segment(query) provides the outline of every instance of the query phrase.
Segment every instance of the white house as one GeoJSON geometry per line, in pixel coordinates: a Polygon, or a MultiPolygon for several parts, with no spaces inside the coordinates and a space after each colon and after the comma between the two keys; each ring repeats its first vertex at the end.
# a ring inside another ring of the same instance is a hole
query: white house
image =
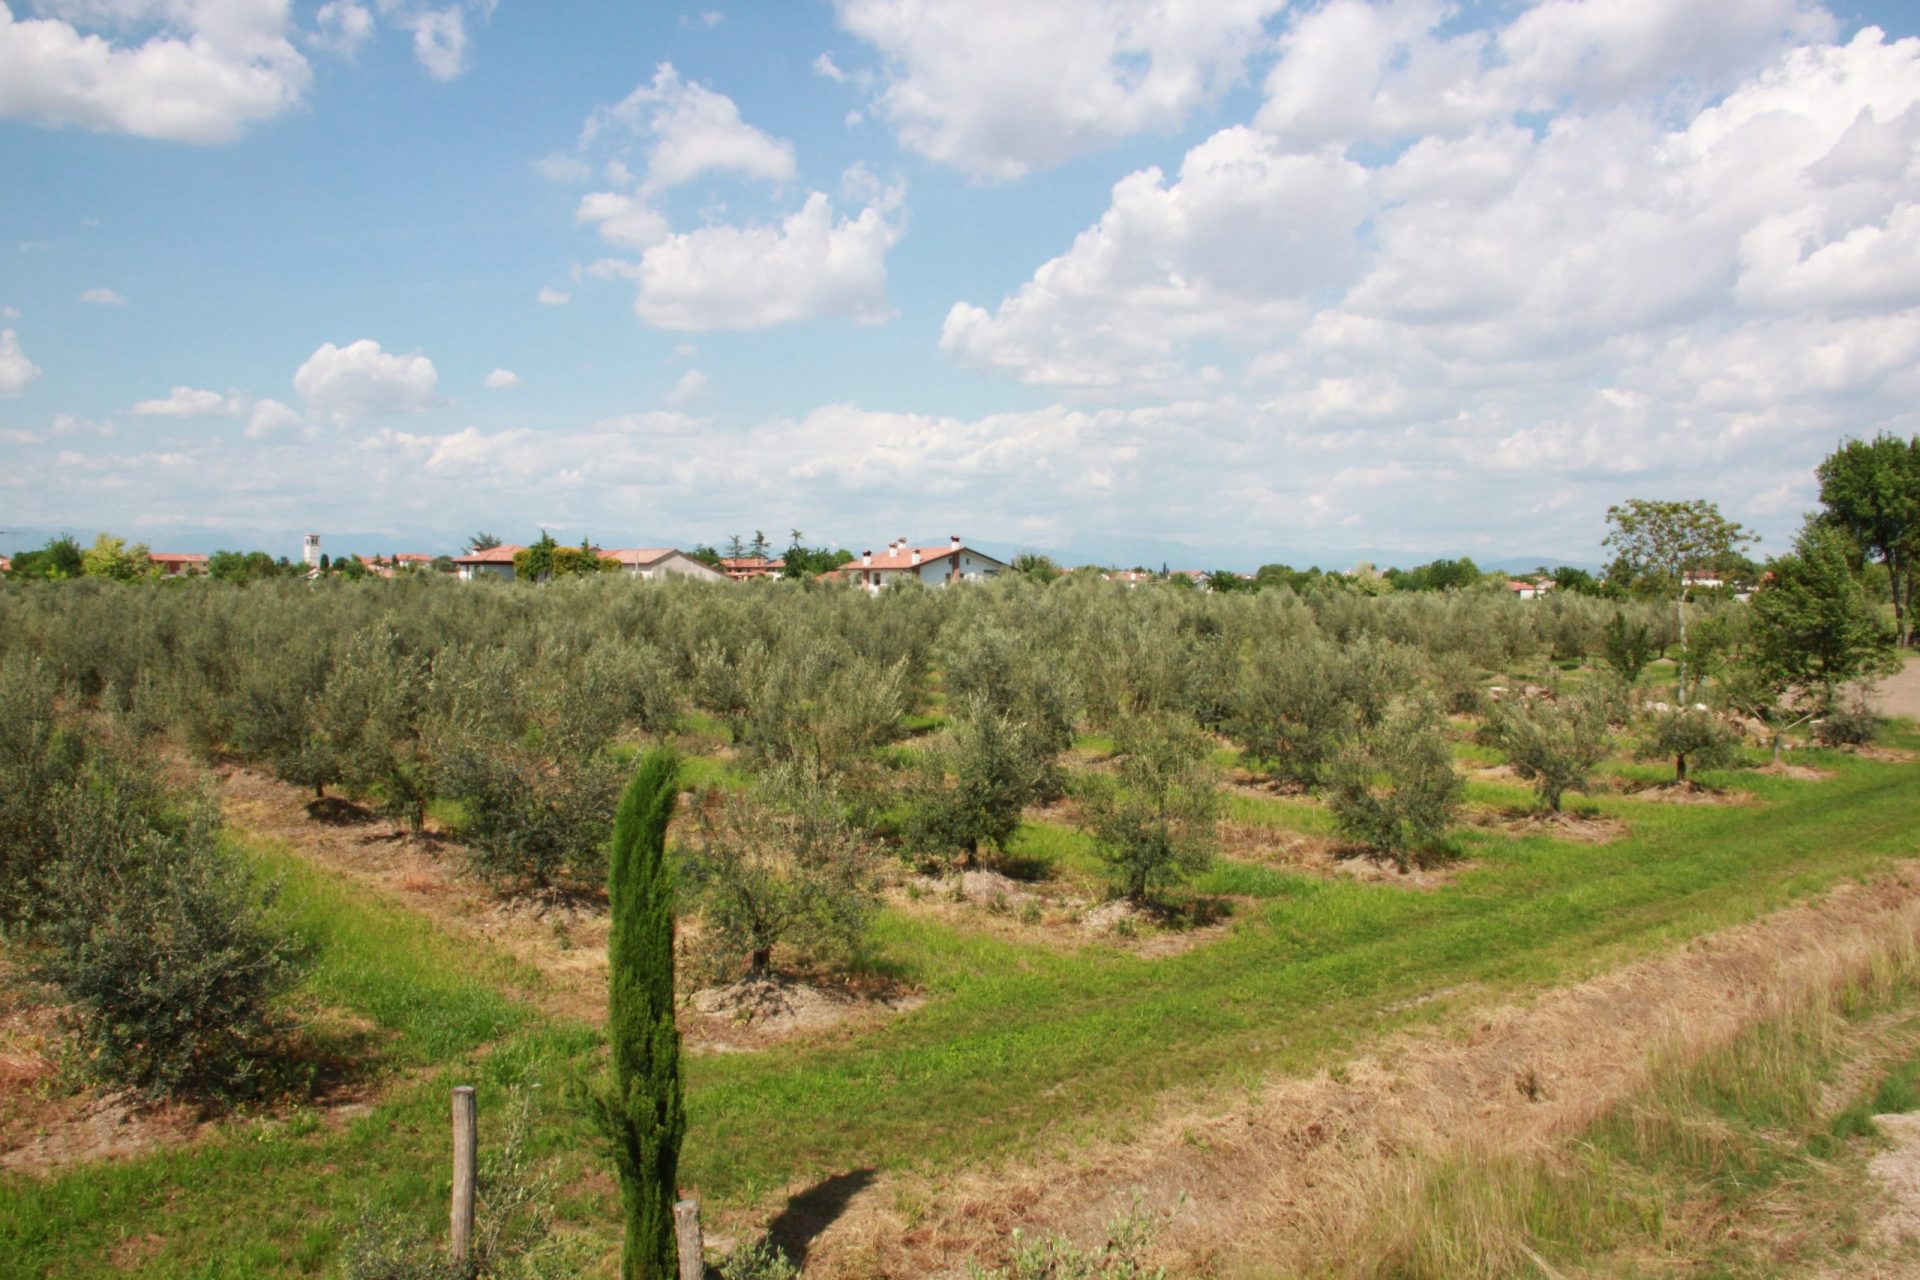
{"type": "Polygon", "coordinates": [[[1534,581],[1510,579],[1507,584],[1507,589],[1519,600],[1536,600],[1555,587],[1551,579],[1541,579],[1534,581]]]}
{"type": "Polygon", "coordinates": [[[897,581],[916,580],[929,587],[942,587],[952,582],[981,580],[1007,572],[1009,565],[964,545],[959,535],[953,535],[947,546],[909,547],[905,538],[898,539],[880,556],[868,551],[835,571],[839,576],[874,594],[897,581]]]}
{"type": "Polygon", "coordinates": [[[635,577],[656,580],[678,577],[710,582],[726,582],[731,580],[730,576],[673,548],[635,548],[601,552],[603,558],[618,561],[621,572],[635,577]]]}
{"type": "Polygon", "coordinates": [[[517,545],[502,545],[491,548],[474,551],[455,559],[456,574],[461,581],[471,581],[481,577],[492,577],[510,581],[514,578],[513,556],[523,548],[517,545]]]}

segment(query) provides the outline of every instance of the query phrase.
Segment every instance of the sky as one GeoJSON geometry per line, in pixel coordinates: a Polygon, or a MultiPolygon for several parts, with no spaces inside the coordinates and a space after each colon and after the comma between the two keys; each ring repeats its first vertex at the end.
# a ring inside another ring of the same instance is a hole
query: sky
{"type": "Polygon", "coordinates": [[[1574,0],[1449,4],[1433,0],[713,0],[709,5],[545,0],[0,0],[0,530],[0,548],[107,530],[167,551],[253,546],[296,557],[305,531],[334,551],[453,551],[472,534],[686,547],[754,533],[863,550],[902,536],[1101,562],[1224,567],[1471,556],[1599,562],[1606,507],[1629,498],[1710,498],[1779,553],[1817,497],[1813,466],[1847,437],[1920,431],[1920,11],[1912,0],[1574,0]]]}

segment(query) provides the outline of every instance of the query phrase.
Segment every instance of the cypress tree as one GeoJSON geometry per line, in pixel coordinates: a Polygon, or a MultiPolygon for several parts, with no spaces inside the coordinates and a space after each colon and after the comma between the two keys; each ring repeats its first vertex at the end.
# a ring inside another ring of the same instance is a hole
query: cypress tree
{"type": "Polygon", "coordinates": [[[676,799],[677,760],[668,748],[655,748],[645,755],[617,810],[610,870],[610,1035],[613,1072],[611,1087],[591,1098],[594,1117],[611,1147],[620,1181],[626,1225],[621,1280],[670,1280],[678,1272],[672,1208],[677,1196],[677,1162],[685,1130],[679,1038],[674,1015],[674,919],[671,882],[665,859],[665,833],[676,799]]]}

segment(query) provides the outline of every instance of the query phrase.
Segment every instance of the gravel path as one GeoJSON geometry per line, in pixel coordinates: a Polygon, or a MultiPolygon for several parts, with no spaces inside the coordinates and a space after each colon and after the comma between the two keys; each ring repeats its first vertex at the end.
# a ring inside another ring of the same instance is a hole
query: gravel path
{"type": "Polygon", "coordinates": [[[1910,656],[1901,674],[1883,680],[1878,687],[1876,700],[1883,714],[1908,717],[1920,722],[1920,656],[1910,656]]]}

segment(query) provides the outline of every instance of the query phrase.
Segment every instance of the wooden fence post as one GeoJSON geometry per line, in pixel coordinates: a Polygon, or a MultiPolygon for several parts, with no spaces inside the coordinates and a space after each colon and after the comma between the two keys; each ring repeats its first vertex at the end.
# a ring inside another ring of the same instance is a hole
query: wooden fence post
{"type": "Polygon", "coordinates": [[[472,1086],[459,1086],[452,1090],[453,1173],[451,1212],[451,1257],[456,1262],[466,1262],[469,1258],[475,1221],[475,1176],[477,1133],[475,1091],[472,1086]]]}
{"type": "Polygon", "coordinates": [[[680,1200],[674,1206],[674,1212],[680,1280],[704,1280],[706,1272],[702,1237],[697,1202],[692,1200],[680,1200]]]}

